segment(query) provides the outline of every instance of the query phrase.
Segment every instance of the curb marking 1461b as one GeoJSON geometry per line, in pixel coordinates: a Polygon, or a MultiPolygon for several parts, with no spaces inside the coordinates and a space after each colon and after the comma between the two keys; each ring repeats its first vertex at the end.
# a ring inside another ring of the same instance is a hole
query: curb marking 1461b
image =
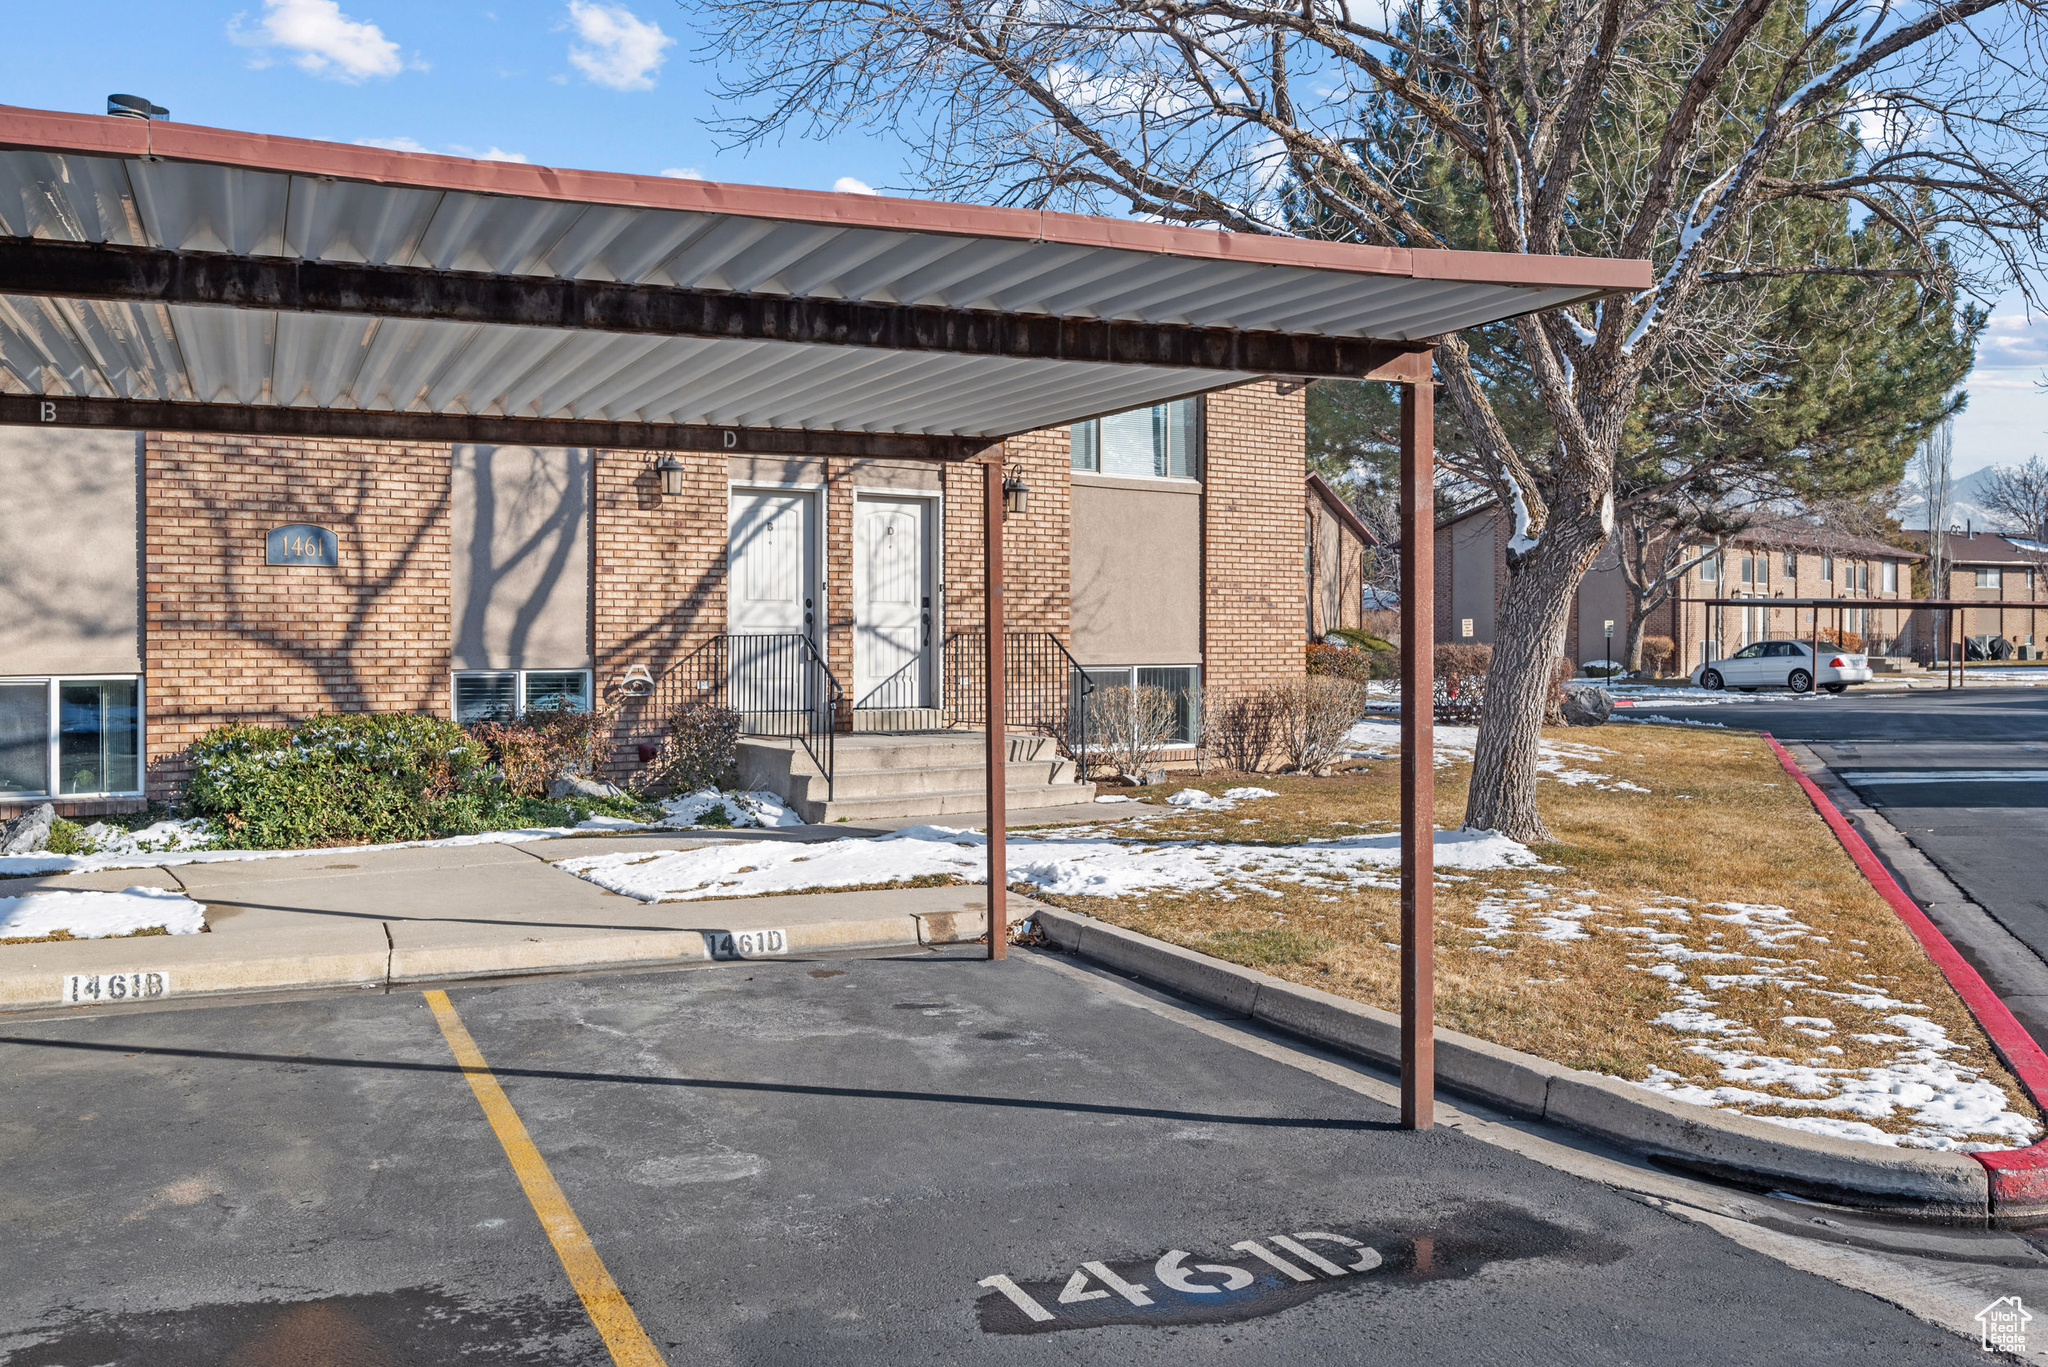
{"type": "Polygon", "coordinates": [[[136,972],[105,974],[71,974],[60,980],[60,1004],[87,1004],[160,998],[171,994],[171,978],[167,972],[136,972]]]}

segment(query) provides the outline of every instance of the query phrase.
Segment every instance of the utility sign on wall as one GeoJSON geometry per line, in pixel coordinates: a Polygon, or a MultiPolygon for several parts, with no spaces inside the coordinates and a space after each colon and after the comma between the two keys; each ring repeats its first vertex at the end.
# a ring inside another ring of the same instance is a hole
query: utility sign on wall
{"type": "Polygon", "coordinates": [[[270,565],[328,567],[338,567],[338,539],[331,530],[309,524],[291,524],[273,529],[267,533],[266,550],[266,563],[270,565]]]}

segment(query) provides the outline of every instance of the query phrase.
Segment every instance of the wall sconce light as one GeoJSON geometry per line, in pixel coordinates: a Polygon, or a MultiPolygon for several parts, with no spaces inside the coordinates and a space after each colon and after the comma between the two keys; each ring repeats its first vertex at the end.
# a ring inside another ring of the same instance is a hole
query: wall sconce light
{"type": "Polygon", "coordinates": [[[671,454],[663,454],[653,467],[659,475],[662,496],[680,496],[683,492],[683,478],[685,466],[671,454]]]}
{"type": "Polygon", "coordinates": [[[1013,471],[1006,474],[1001,488],[1005,515],[1028,513],[1030,489],[1019,473],[1013,471]]]}
{"type": "Polygon", "coordinates": [[[635,664],[627,668],[617,685],[620,692],[628,696],[647,696],[653,694],[655,683],[647,666],[643,664],[635,664]]]}

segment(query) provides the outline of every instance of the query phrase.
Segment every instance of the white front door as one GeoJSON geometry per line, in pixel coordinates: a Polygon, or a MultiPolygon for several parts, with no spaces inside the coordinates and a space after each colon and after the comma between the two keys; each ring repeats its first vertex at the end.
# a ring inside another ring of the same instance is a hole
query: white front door
{"type": "Polygon", "coordinates": [[[854,504],[854,694],[856,705],[871,708],[920,708],[929,706],[933,623],[931,532],[931,502],[922,498],[863,497],[854,504]]]}
{"type": "Polygon", "coordinates": [[[731,495],[727,590],[731,696],[728,704],[744,714],[804,712],[813,704],[807,640],[812,636],[815,614],[815,574],[814,499],[805,492],[735,490],[731,495]]]}

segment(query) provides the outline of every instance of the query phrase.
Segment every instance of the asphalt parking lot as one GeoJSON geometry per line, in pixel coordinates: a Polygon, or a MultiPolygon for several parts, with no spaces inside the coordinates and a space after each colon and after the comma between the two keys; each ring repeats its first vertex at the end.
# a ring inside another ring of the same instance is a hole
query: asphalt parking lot
{"type": "Polygon", "coordinates": [[[427,994],[402,992],[60,1012],[1,1019],[0,1357],[15,1367],[202,1364],[608,1363],[631,1320],[656,1358],[628,1343],[618,1362],[809,1363],[1107,1362],[1900,1363],[1981,1360],[1979,1349],[1878,1299],[1804,1273],[1608,1188],[1447,1129],[1410,1135],[1369,1098],[1134,1006],[1068,962],[1028,950],[993,965],[959,954],[764,962],[451,987],[446,1002],[491,1069],[474,1093],[427,994]],[[536,1216],[551,1181],[619,1297],[592,1302],[613,1346],[593,1326],[588,1262],[574,1283],[555,1249],[568,1225],[536,1216]],[[479,1099],[496,1082],[544,1171],[516,1170],[479,1099]]]}

